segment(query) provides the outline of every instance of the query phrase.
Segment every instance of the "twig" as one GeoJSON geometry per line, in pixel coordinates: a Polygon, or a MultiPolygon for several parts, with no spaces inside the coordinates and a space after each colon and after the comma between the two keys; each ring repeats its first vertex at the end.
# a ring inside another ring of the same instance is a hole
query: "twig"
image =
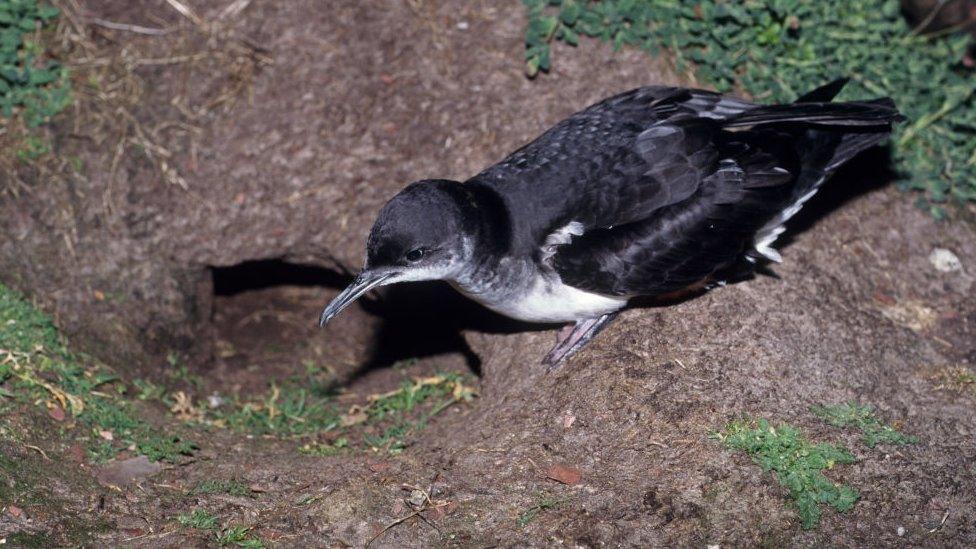
{"type": "Polygon", "coordinates": [[[416,516],[420,516],[422,509],[395,520],[389,524],[368,540],[364,547],[368,549],[372,542],[374,541],[390,529],[416,516]]]}
{"type": "Polygon", "coordinates": [[[943,527],[946,522],[949,515],[950,514],[948,510],[946,510],[943,516],[939,525],[928,531],[929,534],[934,533],[941,528],[943,527]]]}
{"type": "Polygon", "coordinates": [[[197,15],[187,6],[178,0],[166,0],[167,3],[180,14],[189,19],[198,26],[203,26],[203,20],[197,15]]]}
{"type": "Polygon", "coordinates": [[[91,23],[108,29],[131,32],[135,33],[155,36],[164,35],[170,33],[173,29],[164,29],[147,27],[131,24],[119,23],[98,18],[92,18],[91,23]]]}
{"type": "Polygon", "coordinates": [[[249,6],[252,0],[235,0],[222,10],[218,17],[221,20],[239,15],[244,10],[249,6]]]}
{"type": "Polygon", "coordinates": [[[45,460],[50,461],[51,461],[51,459],[46,453],[44,450],[37,446],[32,445],[28,444],[25,444],[25,447],[29,449],[37,451],[45,460]]]}
{"type": "Polygon", "coordinates": [[[950,2],[946,0],[939,0],[937,3],[914,29],[910,32],[910,36],[916,36],[922,33],[925,28],[935,19],[945,6],[949,4],[950,2]]]}

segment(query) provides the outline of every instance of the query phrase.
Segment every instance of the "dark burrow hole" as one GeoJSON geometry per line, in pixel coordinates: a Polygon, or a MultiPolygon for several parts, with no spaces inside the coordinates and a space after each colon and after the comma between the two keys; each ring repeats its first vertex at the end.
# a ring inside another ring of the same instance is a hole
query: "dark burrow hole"
{"type": "Polygon", "coordinates": [[[415,359],[435,358],[433,367],[459,369],[480,374],[481,361],[468,345],[461,333],[465,328],[505,333],[527,328],[499,317],[464,298],[443,283],[415,283],[393,286],[367,296],[346,310],[325,328],[318,328],[317,320],[322,308],[353,279],[353,275],[316,266],[273,259],[247,262],[231,266],[211,268],[213,287],[212,321],[216,337],[212,375],[223,384],[258,389],[273,380],[281,381],[303,375],[310,369],[329,371],[338,384],[349,383],[370,372],[415,359]]]}

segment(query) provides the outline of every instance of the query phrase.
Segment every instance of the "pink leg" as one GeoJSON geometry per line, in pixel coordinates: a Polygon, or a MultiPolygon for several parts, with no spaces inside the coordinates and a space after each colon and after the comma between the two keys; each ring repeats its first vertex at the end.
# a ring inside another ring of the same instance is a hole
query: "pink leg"
{"type": "Polygon", "coordinates": [[[616,317],[617,313],[610,313],[597,318],[584,319],[577,322],[573,325],[567,325],[558,332],[556,344],[541,362],[547,367],[547,371],[551,371],[585,345],[596,335],[612,320],[616,317]]]}

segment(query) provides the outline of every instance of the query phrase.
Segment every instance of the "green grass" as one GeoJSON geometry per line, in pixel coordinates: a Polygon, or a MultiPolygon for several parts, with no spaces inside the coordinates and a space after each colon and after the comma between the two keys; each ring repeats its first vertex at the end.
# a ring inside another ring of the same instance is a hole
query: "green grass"
{"type": "Polygon", "coordinates": [[[192,494],[210,494],[221,493],[236,496],[248,497],[252,495],[252,491],[249,486],[240,481],[232,479],[211,479],[200,483],[193,489],[192,494]]]}
{"type": "Polygon", "coordinates": [[[871,405],[859,405],[852,402],[843,404],[826,406],[815,406],[810,410],[816,415],[835,427],[853,427],[862,432],[864,444],[872,449],[878,444],[904,445],[918,443],[918,437],[903,434],[893,427],[885,424],[878,419],[871,405]]]}
{"type": "Polygon", "coordinates": [[[251,549],[260,549],[266,546],[263,542],[250,534],[252,528],[240,525],[236,525],[223,528],[218,524],[218,517],[203,509],[196,509],[189,513],[181,513],[175,519],[182,527],[203,530],[213,531],[213,541],[220,546],[233,546],[251,549]]]}
{"type": "MultiPolygon", "coordinates": [[[[308,389],[298,380],[279,386],[274,384],[268,394],[255,398],[234,398],[227,405],[206,412],[206,423],[259,435],[292,436],[298,437],[333,432],[347,435],[353,426],[365,423],[368,432],[362,436],[362,446],[373,451],[399,455],[406,446],[406,437],[411,433],[424,427],[430,419],[455,403],[471,400],[475,395],[474,390],[464,384],[462,377],[456,374],[442,374],[424,378],[404,380],[399,388],[384,394],[371,396],[365,405],[355,407],[346,414],[340,412],[331,395],[308,389]]],[[[319,456],[334,456],[357,447],[348,436],[341,436],[332,444],[309,442],[299,447],[299,452],[319,456]]]]}
{"type": "Polygon", "coordinates": [[[119,396],[125,389],[115,374],[100,366],[92,364],[67,348],[50,319],[22,297],[5,286],[0,285],[0,389],[5,396],[0,398],[20,401],[25,404],[39,403],[47,408],[59,407],[78,420],[83,428],[82,437],[88,441],[89,453],[97,462],[111,459],[119,450],[132,446],[152,460],[178,461],[181,456],[191,454],[197,446],[192,442],[154,427],[138,417],[130,404],[119,396]],[[114,440],[108,441],[98,435],[103,431],[111,432],[114,440]]]}
{"type": "Polygon", "coordinates": [[[177,521],[182,527],[206,530],[211,530],[217,527],[217,517],[202,509],[196,509],[190,513],[182,513],[177,516],[177,521]]]}
{"type": "Polygon", "coordinates": [[[322,457],[330,457],[342,454],[349,450],[349,440],[345,437],[340,437],[330,444],[316,443],[308,443],[299,448],[300,453],[322,457]]]}
{"type": "Polygon", "coordinates": [[[778,482],[787,488],[796,508],[803,528],[810,529],[818,524],[822,516],[821,505],[828,505],[841,512],[851,509],[860,495],[851,487],[833,483],[822,473],[838,464],[849,464],[854,462],[853,456],[844,449],[826,443],[814,444],[805,438],[799,430],[787,424],[774,426],[764,419],[734,421],[715,436],[728,447],[746,452],[765,471],[773,472],[778,482]]]}
{"type": "Polygon", "coordinates": [[[377,434],[364,435],[363,441],[366,446],[374,451],[388,453],[394,455],[401,453],[406,447],[406,437],[411,433],[425,427],[428,421],[454,403],[471,400],[476,394],[472,389],[464,385],[462,377],[456,374],[443,374],[425,378],[404,381],[398,389],[374,398],[365,410],[371,424],[388,424],[377,434]],[[429,409],[423,411],[417,419],[406,418],[421,406],[429,403],[429,409]]]}
{"type": "Polygon", "coordinates": [[[255,400],[234,400],[226,406],[208,412],[214,424],[259,435],[301,435],[331,431],[340,426],[341,416],[331,399],[294,385],[273,386],[267,395],[255,400]]]}
{"type": "Polygon", "coordinates": [[[564,503],[565,500],[559,499],[543,494],[539,494],[534,504],[520,514],[517,519],[517,524],[519,528],[523,528],[535,520],[542,512],[556,508],[564,503]]]}
{"type": "Polygon", "coordinates": [[[262,541],[250,535],[250,527],[237,525],[226,528],[217,535],[216,542],[221,546],[233,546],[242,547],[250,549],[259,549],[265,547],[262,541]]]}
{"type": "Polygon", "coordinates": [[[526,32],[526,69],[530,77],[551,67],[550,43],[556,39],[575,46],[581,34],[613,43],[615,47],[635,46],[653,53],[664,47],[675,56],[679,71],[691,68],[702,83],[723,91],[742,91],[761,101],[784,102],[836,78],[848,75],[852,80],[839,99],[850,100],[891,95],[909,121],[895,128],[893,152],[897,167],[905,173],[901,187],[921,191],[919,203],[937,217],[945,215],[944,203],[976,201],[976,73],[962,69],[960,61],[969,38],[963,34],[935,37],[915,36],[901,13],[898,0],[822,0],[814,2],[802,0],[599,0],[523,0],[530,14],[526,32]]]}
{"type": "Polygon", "coordinates": [[[39,29],[53,22],[59,14],[59,10],[36,0],[0,0],[0,114],[9,118],[20,112],[28,127],[36,127],[67,107],[71,100],[71,89],[67,70],[56,61],[45,56],[43,48],[31,40],[31,36],[39,29]]]}

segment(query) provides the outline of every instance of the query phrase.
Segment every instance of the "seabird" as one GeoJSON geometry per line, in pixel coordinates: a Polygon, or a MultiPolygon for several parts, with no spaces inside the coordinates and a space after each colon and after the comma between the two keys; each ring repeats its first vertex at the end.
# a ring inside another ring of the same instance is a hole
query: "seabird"
{"type": "Polygon", "coordinates": [[[519,320],[540,323],[570,323],[542,362],[550,369],[583,347],[634,298],[657,297],[723,285],[734,265],[759,265],[782,260],[772,244],[784,230],[783,226],[842,164],[888,137],[893,123],[903,119],[890,98],[840,103],[831,102],[847,81],[841,78],[787,104],[763,105],[706,90],[657,86],[639,88],[603,100],[563,120],[536,139],[465,182],[436,179],[418,181],[404,188],[382,208],[367,240],[365,265],[359,276],[324,309],[319,322],[323,326],[358,297],[374,288],[404,281],[446,280],[459,292],[494,311],[519,320]]]}

